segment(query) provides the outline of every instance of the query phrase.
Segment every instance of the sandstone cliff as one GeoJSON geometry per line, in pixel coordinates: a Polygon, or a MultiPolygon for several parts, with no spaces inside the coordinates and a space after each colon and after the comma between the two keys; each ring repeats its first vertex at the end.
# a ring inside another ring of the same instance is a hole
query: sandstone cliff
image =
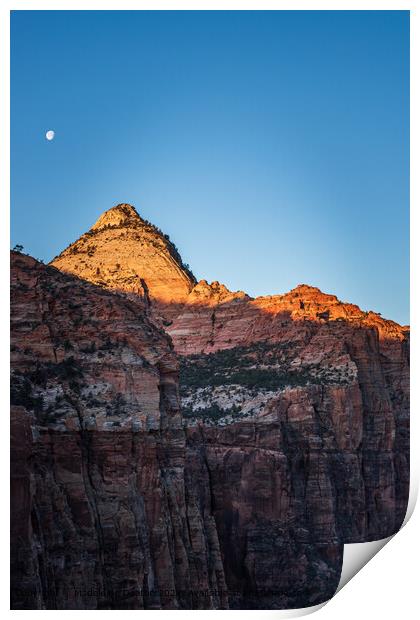
{"type": "Polygon", "coordinates": [[[200,442],[189,448],[181,421],[178,392],[178,364],[168,337],[151,323],[145,311],[122,294],[106,290],[36,262],[31,258],[12,252],[12,357],[11,474],[12,609],[146,609],[209,608],[213,609],[254,607],[281,608],[315,604],[332,596],[340,577],[342,545],[334,540],[316,541],[308,530],[297,529],[298,513],[287,505],[288,482],[281,477],[282,456],[255,454],[244,474],[253,488],[236,497],[226,477],[236,469],[238,484],[241,474],[231,459],[220,481],[214,474],[214,463],[200,442]],[[264,471],[281,494],[269,513],[258,499],[258,478],[264,471]],[[272,554],[273,540],[277,551],[272,554]]]}
{"type": "Polygon", "coordinates": [[[294,480],[302,470],[302,484],[291,488],[289,498],[313,516],[312,530],[320,541],[325,539],[358,542],[383,538],[397,531],[405,517],[409,488],[409,367],[408,330],[371,312],[363,312],[357,306],[340,302],[335,296],[325,294],[313,287],[299,286],[288,294],[252,299],[242,293],[232,293],[217,283],[199,282],[192,291],[182,312],[168,329],[181,356],[181,388],[183,416],[189,428],[190,442],[197,443],[196,424],[203,424],[200,441],[211,451],[216,440],[218,458],[222,463],[225,453],[248,437],[246,445],[255,449],[264,448],[266,435],[278,453],[289,459],[288,474],[294,480]]]}
{"type": "MultiPolygon", "coordinates": [[[[178,298],[178,303],[165,307],[165,327],[181,360],[182,417],[189,428],[204,423],[203,437],[216,425],[221,429],[232,424],[241,437],[241,423],[272,424],[276,417],[282,436],[286,427],[288,441],[294,451],[340,452],[340,459],[328,460],[328,470],[335,482],[331,487],[330,505],[346,505],[346,516],[343,520],[339,509],[329,517],[334,523],[346,522],[347,516],[355,515],[352,525],[337,529],[337,536],[346,542],[372,539],[386,536],[398,529],[406,510],[409,481],[409,330],[372,312],[363,311],[356,305],[342,302],[334,295],[325,294],[315,287],[301,285],[286,294],[252,298],[242,291],[232,292],[218,282],[208,283],[203,280],[194,285],[191,279],[188,294],[178,298]],[[352,488],[359,489],[354,499],[347,497],[352,488]],[[351,464],[336,466],[345,457],[351,464]],[[288,424],[291,410],[293,425],[288,424]],[[351,485],[343,484],[346,479],[351,479],[351,485]]],[[[119,226],[119,241],[130,240],[132,217],[137,222],[138,217],[131,207],[124,205],[105,212],[94,227],[100,230],[110,222],[119,226]]],[[[109,252],[108,261],[119,251],[105,237],[96,252],[109,252]]],[[[113,272],[101,285],[118,289],[118,272],[113,272]]],[[[155,257],[154,253],[144,257],[146,267],[153,273],[155,257]]],[[[151,301],[150,316],[156,318],[162,307],[151,301]]],[[[93,265],[84,257],[91,267],[82,276],[94,280],[93,265]]],[[[168,290],[172,287],[171,273],[167,281],[168,290]]],[[[288,447],[279,442],[279,449],[288,451],[288,447]]],[[[126,262],[119,266],[124,271],[126,262]]]]}
{"type": "Polygon", "coordinates": [[[177,362],[164,333],[157,330],[126,297],[113,294],[15,253],[12,258],[12,608],[174,608],[192,605],[187,590],[216,592],[208,607],[226,607],[225,583],[216,529],[211,514],[205,521],[188,506],[184,480],[185,438],[180,422],[177,381],[177,362]]]}

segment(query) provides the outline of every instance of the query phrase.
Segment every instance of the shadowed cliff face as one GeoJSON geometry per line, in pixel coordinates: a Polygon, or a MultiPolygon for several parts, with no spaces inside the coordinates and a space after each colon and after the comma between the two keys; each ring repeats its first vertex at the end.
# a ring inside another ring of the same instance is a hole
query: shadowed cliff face
{"type": "Polygon", "coordinates": [[[113,294],[15,253],[12,257],[12,608],[174,608],[194,605],[183,591],[215,590],[216,594],[207,603],[209,607],[227,607],[223,569],[215,526],[211,516],[204,522],[198,512],[187,517],[188,503],[196,499],[185,491],[185,435],[181,426],[178,393],[178,364],[166,336],[139,313],[139,307],[118,294],[113,294]],[[194,530],[201,543],[193,545],[189,531],[194,530]]]}
{"type": "MultiPolygon", "coordinates": [[[[234,495],[224,501],[223,514],[217,505],[224,488],[214,476],[212,463],[201,443],[188,448],[180,416],[178,390],[178,363],[166,335],[152,324],[136,302],[40,264],[30,258],[12,252],[12,358],[11,473],[12,608],[82,609],[241,608],[248,606],[275,608],[312,605],[332,597],[341,574],[342,545],[334,541],[314,541],[308,533],[294,535],[295,514],[282,500],[262,519],[262,505],[252,491],[240,500],[240,513],[249,501],[254,512],[246,517],[238,513],[234,495]],[[273,540],[280,555],[272,555],[273,540]]],[[[260,455],[257,460],[270,479],[278,460],[260,455]]]]}

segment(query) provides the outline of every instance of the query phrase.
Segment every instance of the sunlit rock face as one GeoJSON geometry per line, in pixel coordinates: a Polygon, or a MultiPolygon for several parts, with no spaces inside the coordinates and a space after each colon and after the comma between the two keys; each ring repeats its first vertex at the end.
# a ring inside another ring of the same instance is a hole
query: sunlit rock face
{"type": "Polygon", "coordinates": [[[51,262],[53,266],[103,287],[123,291],[131,295],[134,300],[139,297],[152,306],[155,314],[164,321],[169,321],[178,310],[195,284],[195,278],[184,264],[174,244],[159,229],[140,217],[133,206],[125,204],[120,204],[103,213],[90,230],[73,243],[51,262]]]}
{"type": "Polygon", "coordinates": [[[336,296],[323,293],[318,288],[302,285],[285,294],[251,298],[242,291],[232,292],[218,282],[208,283],[202,279],[192,290],[187,299],[185,306],[167,330],[173,340],[177,351],[183,355],[212,352],[256,342],[295,342],[306,335],[309,329],[314,329],[318,325],[330,325],[340,324],[376,328],[383,347],[389,342],[401,342],[407,339],[409,328],[383,318],[378,313],[362,311],[357,305],[341,302],[336,296]]]}

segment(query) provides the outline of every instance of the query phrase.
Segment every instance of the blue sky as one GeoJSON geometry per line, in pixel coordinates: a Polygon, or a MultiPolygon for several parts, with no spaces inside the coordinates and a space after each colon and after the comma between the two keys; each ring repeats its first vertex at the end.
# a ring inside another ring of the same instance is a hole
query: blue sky
{"type": "Polygon", "coordinates": [[[17,11],[11,14],[11,244],[22,243],[26,252],[47,261],[87,230],[104,210],[120,202],[133,203],[141,214],[169,234],[198,278],[216,280],[254,295],[283,293],[300,283],[310,284],[404,324],[409,322],[409,13],[404,11],[150,12],[17,11]],[[57,132],[52,143],[44,138],[48,128],[57,132]]]}

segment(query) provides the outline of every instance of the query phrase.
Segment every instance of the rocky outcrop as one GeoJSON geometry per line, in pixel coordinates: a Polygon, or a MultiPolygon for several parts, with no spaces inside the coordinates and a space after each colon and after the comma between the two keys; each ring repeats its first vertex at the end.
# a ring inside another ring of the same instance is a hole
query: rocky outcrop
{"type": "Polygon", "coordinates": [[[178,313],[195,283],[195,279],[188,266],[184,265],[177,249],[167,236],[149,222],[141,218],[133,206],[126,204],[120,204],[103,213],[90,230],[69,246],[50,263],[62,271],[72,274],[103,287],[126,292],[134,302],[140,298],[147,304],[151,304],[156,318],[167,322],[178,313]]]}
{"type": "MultiPolygon", "coordinates": [[[[190,463],[204,460],[213,493],[214,513],[222,548],[230,550],[226,575],[228,586],[242,592],[248,608],[264,607],[265,597],[251,594],[262,590],[261,577],[269,589],[274,587],[271,570],[280,564],[283,551],[292,547],[301,564],[307,562],[305,548],[312,554],[317,541],[317,575],[327,579],[338,544],[378,540],[394,534],[401,526],[406,512],[409,490],[409,386],[408,329],[351,305],[304,285],[285,295],[253,300],[241,293],[231,293],[217,283],[198,282],[181,314],[168,329],[181,356],[181,391],[190,463]]],[[[290,577],[289,587],[300,580],[291,565],[276,583],[280,591],[290,577]]]]}
{"type": "Polygon", "coordinates": [[[339,322],[349,325],[357,325],[376,329],[382,343],[399,342],[406,340],[410,329],[383,318],[378,313],[361,311],[357,305],[341,302],[336,296],[323,293],[317,288],[304,285],[300,285],[286,294],[251,298],[242,291],[232,292],[217,282],[209,284],[202,279],[191,291],[181,312],[167,329],[173,340],[177,352],[183,355],[207,353],[261,341],[268,342],[296,342],[305,337],[307,331],[315,325],[333,324],[339,322]]]}
{"type": "Polygon", "coordinates": [[[253,449],[258,449],[269,428],[275,448],[289,463],[288,476],[296,480],[296,460],[303,472],[302,485],[291,488],[289,498],[299,491],[295,501],[319,523],[311,523],[316,540],[339,540],[346,543],[380,539],[395,533],[404,519],[409,494],[409,382],[408,329],[371,312],[363,312],[356,305],[342,303],[334,295],[326,295],[314,287],[300,286],[284,295],[251,299],[242,293],[220,292],[220,284],[200,282],[193,290],[183,311],[168,329],[181,356],[181,391],[184,417],[195,445],[196,436],[192,428],[203,423],[203,445],[211,445],[216,434],[220,461],[251,432],[253,449]]]}
{"type": "Polygon", "coordinates": [[[12,608],[121,608],[174,608],[194,606],[224,607],[228,605],[217,533],[211,515],[204,521],[192,508],[196,498],[184,488],[185,436],[181,426],[177,382],[177,363],[166,335],[158,330],[123,296],[108,292],[18,254],[12,255],[12,608]],[[190,590],[216,593],[203,602],[191,601],[190,590]]]}
{"type": "Polygon", "coordinates": [[[201,441],[187,445],[179,409],[178,364],[168,338],[123,294],[111,292],[12,252],[12,284],[11,543],[12,609],[151,609],[208,608],[213,609],[255,607],[280,608],[315,604],[332,596],[340,578],[342,545],[333,541],[317,543],[308,531],[294,533],[295,512],[284,515],[285,496],[262,514],[257,482],[262,470],[282,487],[287,483],[281,480],[281,459],[254,455],[242,481],[251,485],[249,493],[241,488],[240,460],[231,459],[225,473],[238,472],[228,497],[228,478],[221,480],[213,474],[218,459],[211,459],[201,441]],[[247,482],[247,472],[257,476],[247,482]],[[279,554],[272,554],[273,542],[279,554]]]}

